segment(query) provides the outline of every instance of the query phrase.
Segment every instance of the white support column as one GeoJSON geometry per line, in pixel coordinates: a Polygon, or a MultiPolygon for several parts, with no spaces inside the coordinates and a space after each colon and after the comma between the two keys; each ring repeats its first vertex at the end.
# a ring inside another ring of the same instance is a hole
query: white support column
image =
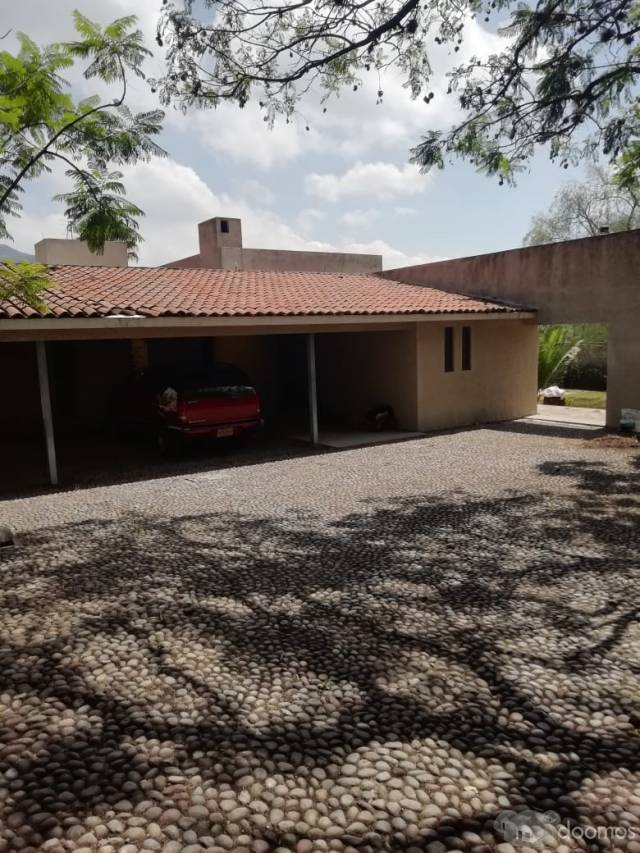
{"type": "Polygon", "coordinates": [[[36,345],[38,372],[41,406],[45,435],[50,484],[58,485],[58,475],[50,393],[46,346],[45,341],[37,341],[36,345]]]}
{"type": "Polygon", "coordinates": [[[310,422],[310,439],[312,444],[317,445],[319,441],[317,399],[316,374],[315,334],[311,333],[307,335],[307,361],[308,383],[309,414],[310,422]]]}

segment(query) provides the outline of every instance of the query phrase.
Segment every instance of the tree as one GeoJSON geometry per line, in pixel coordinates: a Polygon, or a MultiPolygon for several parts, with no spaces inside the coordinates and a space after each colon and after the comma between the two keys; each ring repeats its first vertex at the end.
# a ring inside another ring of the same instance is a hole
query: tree
{"type": "Polygon", "coordinates": [[[640,186],[621,185],[606,168],[599,166],[590,168],[587,180],[583,182],[574,181],[566,184],[557,191],[548,212],[535,215],[532,219],[531,227],[524,239],[524,246],[598,235],[603,227],[612,232],[629,230],[640,227],[640,186]]]}
{"type": "Polygon", "coordinates": [[[425,108],[425,137],[412,150],[412,160],[424,170],[443,166],[448,156],[463,156],[487,173],[511,182],[539,146],[547,146],[551,157],[565,165],[596,152],[623,160],[623,179],[633,183],[640,167],[638,93],[640,73],[640,7],[637,0],[542,0],[527,6],[516,0],[383,0],[285,0],[277,3],[265,0],[165,0],[157,42],[167,45],[167,70],[156,83],[164,103],[176,102],[181,105],[215,106],[226,100],[243,105],[256,96],[270,123],[279,115],[290,118],[301,98],[317,88],[325,99],[347,85],[357,89],[365,73],[377,75],[392,63],[399,69],[412,96],[429,104],[434,98],[430,57],[434,44],[447,46],[454,55],[464,42],[464,32],[471,19],[506,20],[504,50],[489,57],[474,57],[450,71],[448,94],[457,98],[463,118],[447,132],[428,129],[429,115],[425,108]]]}
{"type": "Polygon", "coordinates": [[[92,251],[101,252],[107,239],[121,240],[127,243],[130,255],[134,257],[140,238],[136,219],[144,213],[123,198],[122,174],[110,168],[165,154],[153,139],[161,129],[163,111],[155,110],[133,114],[126,105],[128,77],[132,74],[143,79],[142,64],[150,52],[145,46],[134,16],[123,17],[102,28],[76,11],[73,19],[78,36],[76,41],[39,47],[25,34],[19,34],[19,52],[0,52],[0,238],[9,238],[8,219],[21,213],[20,195],[28,182],[51,170],[55,162],[67,165],[66,175],[74,181],[74,191],[55,197],[67,203],[66,214],[69,232],[87,240],[92,251]],[[96,95],[75,103],[61,74],[78,60],[87,60],[83,77],[117,87],[116,95],[103,101],[96,95]]]}
{"type": "Polygon", "coordinates": [[[540,390],[549,387],[553,381],[560,382],[569,366],[575,361],[579,354],[582,346],[582,341],[577,335],[575,330],[569,326],[556,325],[552,326],[541,327],[539,331],[538,362],[538,386],[540,390]]]}
{"type": "Polygon", "coordinates": [[[47,308],[41,297],[42,292],[50,283],[46,266],[28,261],[13,261],[6,259],[0,262],[0,302],[9,302],[13,300],[23,303],[38,311],[47,308]]]}

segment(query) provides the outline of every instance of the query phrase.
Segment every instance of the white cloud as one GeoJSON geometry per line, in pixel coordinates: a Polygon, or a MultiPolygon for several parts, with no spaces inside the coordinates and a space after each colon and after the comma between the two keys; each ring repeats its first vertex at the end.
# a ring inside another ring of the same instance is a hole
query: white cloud
{"type": "Polygon", "coordinates": [[[298,213],[295,220],[295,226],[305,237],[312,233],[317,227],[319,223],[323,222],[326,218],[325,212],[314,208],[305,208],[298,213]]]}
{"type": "Polygon", "coordinates": [[[337,152],[348,158],[361,157],[370,151],[407,149],[418,142],[421,136],[429,130],[446,129],[461,115],[457,97],[447,94],[448,82],[447,74],[453,67],[463,63],[473,56],[484,58],[505,48],[504,38],[483,28],[477,21],[469,16],[465,22],[463,43],[458,53],[452,53],[448,47],[434,45],[430,48],[429,56],[433,72],[428,89],[435,97],[426,105],[421,98],[412,99],[405,83],[405,77],[394,64],[379,74],[373,70],[363,76],[362,83],[357,92],[347,90],[328,102],[326,115],[317,108],[309,117],[310,128],[333,138],[337,152]],[[383,91],[382,103],[377,104],[379,88],[383,91]]]}
{"type": "Polygon", "coordinates": [[[257,204],[264,206],[273,206],[276,202],[276,195],[272,190],[259,180],[249,178],[237,182],[237,190],[242,197],[257,204]]]}
{"type": "MultiPolygon", "coordinates": [[[[301,113],[288,124],[281,118],[270,131],[257,102],[251,102],[242,110],[234,104],[224,104],[217,109],[192,111],[186,114],[174,109],[167,110],[166,126],[186,136],[196,136],[204,146],[224,154],[232,160],[267,170],[292,161],[310,153],[331,152],[346,159],[363,158],[369,151],[406,151],[427,130],[447,127],[455,119],[459,109],[456,99],[446,95],[446,72],[454,65],[475,55],[486,56],[504,47],[504,39],[484,29],[474,18],[466,20],[464,41],[459,53],[452,55],[447,47],[432,46],[430,56],[434,73],[429,87],[435,96],[428,106],[420,99],[412,100],[398,67],[391,66],[379,75],[376,71],[363,72],[362,83],[357,92],[347,89],[323,105],[317,86],[312,86],[300,106],[301,113]],[[379,88],[384,92],[382,104],[377,104],[379,88]]],[[[74,38],[72,15],[78,0],[57,0],[50,2],[28,0],[7,5],[3,12],[3,28],[27,31],[38,43],[74,38]]],[[[154,55],[144,66],[149,76],[160,76],[163,70],[163,51],[155,44],[155,31],[160,8],[158,0],[83,0],[81,12],[102,24],[133,11],[154,55]]],[[[135,111],[157,107],[158,100],[145,81],[131,79],[127,104],[135,111]]],[[[102,88],[94,81],[83,81],[74,70],[67,74],[84,95],[102,88]]],[[[12,47],[11,37],[3,46],[12,47]]]]}
{"type": "Polygon", "coordinates": [[[422,192],[428,183],[428,176],[422,175],[410,163],[400,168],[392,163],[380,162],[365,163],[358,161],[341,175],[329,173],[323,174],[310,173],[305,180],[305,187],[308,192],[326,201],[337,201],[345,197],[362,196],[373,196],[379,198],[388,198],[399,195],[411,195],[422,192]]]}
{"type": "MultiPolygon", "coordinates": [[[[138,19],[138,27],[144,34],[146,46],[155,53],[145,61],[144,70],[148,77],[163,73],[163,53],[155,42],[156,25],[159,17],[160,0],[107,0],[85,0],[80,4],[75,0],[48,0],[26,0],[26,2],[3,3],[2,16],[2,32],[12,30],[2,49],[14,49],[17,45],[16,34],[21,31],[26,32],[37,44],[44,45],[59,41],[72,40],[77,37],[73,22],[73,11],[79,7],[83,15],[103,26],[120,17],[135,14],[138,19]]],[[[158,108],[158,97],[152,93],[148,82],[129,75],[127,104],[134,111],[158,108]]],[[[77,95],[113,93],[113,87],[107,87],[94,79],[86,81],[80,71],[86,65],[81,61],[77,67],[65,70],[62,76],[72,84],[77,95]]]]}
{"type": "Polygon", "coordinates": [[[409,217],[417,215],[418,211],[414,208],[405,206],[397,206],[393,209],[396,216],[404,216],[409,217]]]}
{"type": "Polygon", "coordinates": [[[443,260],[447,259],[443,256],[438,256],[416,255],[408,254],[390,245],[386,241],[379,239],[367,242],[357,242],[347,243],[342,247],[342,251],[364,253],[379,254],[383,256],[383,265],[385,269],[391,269],[404,266],[409,266],[443,260]]]}
{"type": "Polygon", "coordinates": [[[370,209],[357,209],[346,212],[340,216],[338,221],[348,228],[357,229],[365,227],[374,223],[378,219],[380,214],[378,210],[370,209]]]}
{"type": "Polygon", "coordinates": [[[35,244],[45,238],[67,238],[66,221],[61,208],[50,213],[42,214],[25,213],[20,219],[8,219],[9,230],[14,241],[6,241],[8,245],[27,253],[33,253],[35,244]]]}
{"type": "MultiPolygon", "coordinates": [[[[248,163],[267,169],[301,158],[306,154],[330,152],[345,159],[362,158],[372,151],[401,151],[403,156],[427,130],[447,128],[460,116],[460,108],[455,96],[447,95],[447,73],[453,66],[464,62],[472,56],[485,57],[504,48],[504,38],[486,30],[471,16],[466,20],[464,42],[459,52],[454,54],[445,46],[432,46],[430,57],[434,71],[428,87],[435,97],[426,105],[421,98],[412,99],[403,75],[395,65],[378,74],[375,70],[364,72],[357,93],[347,88],[325,103],[317,85],[311,85],[299,107],[300,111],[288,124],[280,117],[272,130],[267,129],[263,113],[254,101],[241,110],[234,104],[224,104],[217,109],[195,112],[192,121],[203,143],[239,162],[248,163]],[[377,101],[380,88],[384,92],[381,104],[377,101]]],[[[183,130],[189,126],[178,112],[183,130]]],[[[169,120],[178,128],[178,123],[169,116],[169,120]]]]}
{"type": "Polygon", "coordinates": [[[10,28],[12,32],[25,31],[37,42],[44,43],[74,38],[75,34],[72,17],[73,11],[80,6],[83,15],[104,25],[119,17],[135,13],[138,19],[138,25],[150,41],[153,37],[159,14],[160,4],[155,0],[136,0],[135,4],[127,0],[83,0],[82,4],[78,4],[77,0],[58,0],[54,3],[40,0],[26,0],[25,2],[3,4],[3,32],[10,28]]]}
{"type": "MultiPolygon", "coordinates": [[[[125,168],[125,181],[129,197],[147,213],[140,223],[144,240],[139,252],[141,265],[153,266],[198,253],[197,222],[216,216],[234,216],[242,219],[244,245],[249,247],[297,250],[354,252],[382,254],[386,268],[422,262],[429,259],[407,254],[381,240],[366,243],[321,241],[312,239],[290,225],[275,211],[227,194],[214,192],[192,168],[168,159],[155,159],[148,163],[141,163],[125,168]]],[[[10,226],[15,238],[15,247],[31,253],[35,242],[44,237],[66,237],[66,225],[61,208],[52,213],[32,209],[32,199],[26,198],[24,217],[12,221],[10,226]]],[[[45,192],[52,193],[61,190],[65,185],[63,174],[55,173],[46,180],[45,192]]],[[[308,223],[322,221],[324,213],[307,208],[308,223]]]]}
{"type": "Polygon", "coordinates": [[[140,253],[140,263],[154,265],[197,253],[197,222],[218,215],[236,216],[242,218],[243,244],[248,247],[297,250],[356,252],[382,254],[386,268],[420,263],[436,259],[405,253],[382,240],[376,240],[366,243],[345,242],[341,244],[310,239],[283,220],[279,214],[267,207],[260,207],[224,193],[216,193],[199,177],[193,169],[170,160],[155,160],[150,163],[131,167],[126,177],[129,195],[148,213],[141,225],[145,240],[140,253]]]}
{"type": "Polygon", "coordinates": [[[206,147],[221,152],[233,160],[254,165],[266,171],[277,164],[283,164],[300,156],[305,148],[304,131],[297,122],[278,122],[271,131],[264,121],[262,112],[257,104],[251,102],[243,110],[234,104],[226,103],[215,109],[191,111],[186,115],[178,111],[169,111],[166,120],[179,130],[191,133],[195,130],[200,140],[206,147]]]}

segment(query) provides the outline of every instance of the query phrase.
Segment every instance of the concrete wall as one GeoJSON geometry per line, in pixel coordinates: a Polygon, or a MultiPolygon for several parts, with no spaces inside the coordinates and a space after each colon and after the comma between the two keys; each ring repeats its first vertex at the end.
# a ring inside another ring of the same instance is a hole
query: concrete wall
{"type": "Polygon", "coordinates": [[[198,268],[201,266],[200,261],[200,255],[198,254],[173,261],[163,265],[164,267],[179,268],[198,268]]]}
{"type": "Polygon", "coordinates": [[[607,424],[618,426],[621,407],[640,408],[640,230],[622,233],[551,244],[385,271],[382,276],[400,281],[507,301],[537,309],[540,324],[590,322],[607,322],[609,326],[607,424]]]}
{"type": "Polygon", "coordinates": [[[164,265],[168,267],[195,268],[258,270],[367,273],[378,272],[382,270],[382,257],[378,255],[330,252],[314,252],[244,248],[242,241],[241,219],[216,217],[198,224],[199,254],[172,261],[164,265]]]}
{"type": "Polygon", "coordinates": [[[536,409],[537,345],[537,326],[535,321],[515,320],[488,320],[464,323],[422,323],[417,325],[418,397],[418,429],[425,431],[512,419],[534,413],[536,409]],[[453,326],[454,354],[454,371],[444,372],[444,330],[446,326],[453,326]],[[471,327],[471,370],[462,371],[461,330],[465,324],[471,327]]]}
{"type": "Polygon", "coordinates": [[[273,342],[270,336],[247,336],[240,336],[218,337],[214,339],[214,357],[216,361],[229,363],[235,365],[245,371],[255,386],[260,396],[265,418],[270,419],[273,414],[276,400],[276,380],[275,357],[273,342]]]}
{"type": "Polygon", "coordinates": [[[220,253],[220,268],[225,269],[294,271],[359,273],[364,274],[379,272],[382,268],[381,256],[351,253],[312,252],[242,248],[221,248],[220,253]]]}
{"type": "Polygon", "coordinates": [[[407,331],[334,334],[317,336],[318,399],[320,416],[326,421],[361,426],[365,413],[373,406],[382,403],[392,404],[401,429],[414,430],[418,428],[417,391],[416,330],[414,326],[407,331]]]}
{"type": "Polygon", "coordinates": [[[73,240],[46,238],[35,244],[35,254],[36,262],[46,264],[65,264],[87,266],[104,266],[119,267],[128,265],[127,245],[123,242],[109,241],[105,244],[104,253],[100,255],[91,252],[86,243],[79,240],[73,240]]]}

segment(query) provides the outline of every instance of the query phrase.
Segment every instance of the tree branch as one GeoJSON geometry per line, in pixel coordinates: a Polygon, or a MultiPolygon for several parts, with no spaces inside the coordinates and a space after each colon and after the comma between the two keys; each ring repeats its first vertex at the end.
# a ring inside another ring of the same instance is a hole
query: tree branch
{"type": "Polygon", "coordinates": [[[25,176],[44,155],[51,154],[50,148],[61,136],[90,116],[107,110],[117,108],[123,104],[127,94],[127,84],[121,60],[118,59],[123,76],[122,80],[123,88],[121,96],[113,102],[99,105],[78,116],[59,129],[48,141],[44,146],[39,149],[19,171],[8,187],[0,196],[0,212],[8,198],[25,176]]]}

